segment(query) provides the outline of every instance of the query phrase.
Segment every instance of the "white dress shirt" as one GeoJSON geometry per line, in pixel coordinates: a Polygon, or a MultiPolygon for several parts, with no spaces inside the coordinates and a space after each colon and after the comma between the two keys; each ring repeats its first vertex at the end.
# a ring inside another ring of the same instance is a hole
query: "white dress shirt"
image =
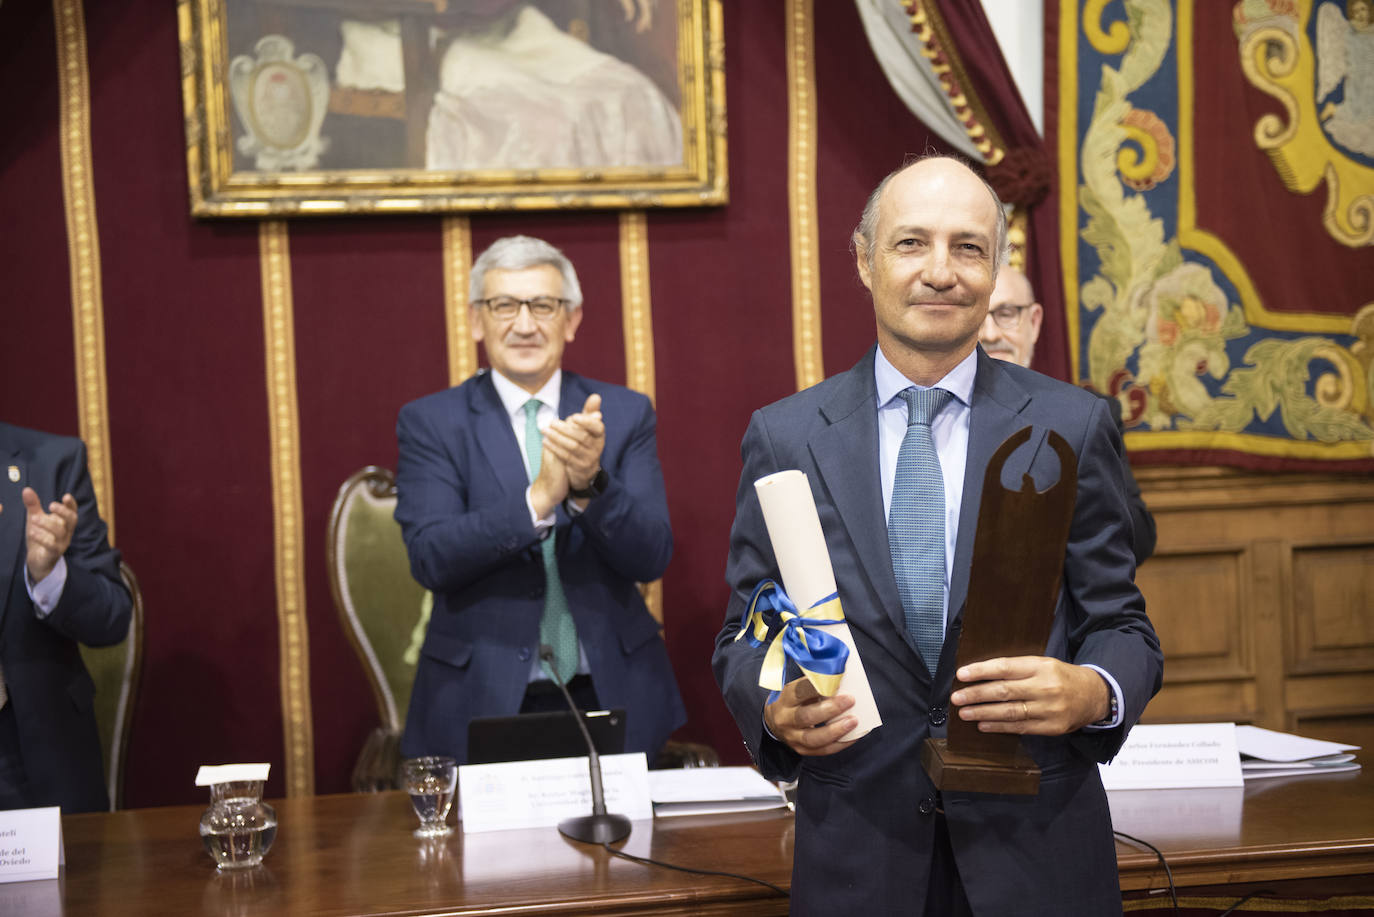
{"type": "Polygon", "coordinates": [[[25,571],[25,583],[28,594],[34,605],[37,615],[40,619],[45,618],[53,611],[61,598],[67,577],[67,565],[64,557],[59,557],[53,568],[45,578],[35,583],[26,566],[25,571]]]}

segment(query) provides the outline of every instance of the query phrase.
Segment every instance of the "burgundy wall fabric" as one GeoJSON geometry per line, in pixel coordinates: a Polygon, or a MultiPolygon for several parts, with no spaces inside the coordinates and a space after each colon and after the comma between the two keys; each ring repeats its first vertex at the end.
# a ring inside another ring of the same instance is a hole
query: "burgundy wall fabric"
{"type": "Polygon", "coordinates": [[[6,127],[0,130],[0,341],[4,341],[0,370],[0,416],[9,422],[70,435],[77,433],[75,366],[57,124],[56,35],[50,6],[41,3],[0,5],[0,74],[6,86],[24,86],[23,91],[5,93],[0,108],[6,127]]]}
{"type": "MultiPolygon", "coordinates": [[[[192,786],[196,765],[243,761],[274,761],[268,793],[284,793],[284,746],[278,684],[278,651],[271,478],[257,225],[250,223],[202,223],[187,218],[183,127],[174,15],[160,4],[86,4],[93,172],[102,269],[111,452],[118,546],[139,577],[146,609],[143,685],[132,724],[125,801],[130,806],[201,800],[205,792],[192,786]]],[[[65,242],[51,253],[65,260],[65,242]]]]}
{"type": "MultiPolygon", "coordinates": [[[[158,0],[86,4],[94,185],[102,264],[113,488],[118,545],[140,578],[147,610],[145,662],[128,763],[126,803],[135,806],[201,801],[192,780],[198,764],[262,760],[275,763],[269,796],[285,792],[273,531],[273,502],[257,223],[192,220],[188,212],[175,11],[158,0]]],[[[675,556],[664,577],[665,635],[690,718],[678,737],[710,743],[731,764],[747,758],[710,673],[709,658],[728,596],[723,577],[740,467],[738,446],[752,410],[795,391],[791,315],[785,3],[726,3],[724,18],[731,202],[726,208],[650,211],[647,221],[660,451],[675,536],[675,556]]],[[[368,463],[396,467],[395,417],[402,403],[448,385],[440,216],[301,219],[288,227],[293,300],[316,792],[343,792],[362,740],[375,723],[373,702],[330,596],[323,544],[330,505],[343,479],[368,463]]],[[[4,323],[0,341],[0,418],[69,434],[78,433],[67,246],[57,135],[58,102],[52,13],[49,4],[8,0],[0,5],[0,71],[6,85],[28,87],[0,98],[0,124],[24,126],[0,134],[0,270],[4,323]]],[[[820,291],[825,371],[850,367],[874,341],[871,305],[854,269],[848,241],[867,193],[908,154],[940,146],[895,97],[876,65],[851,3],[815,3],[820,291]]],[[[587,316],[564,361],[571,370],[622,384],[626,376],[621,313],[618,213],[582,212],[478,214],[470,218],[474,254],[499,236],[524,231],[565,249],[579,269],[587,316]]]]}
{"type": "Polygon", "coordinates": [[[1251,139],[1257,122],[1266,115],[1275,115],[1286,125],[1289,120],[1281,102],[1251,84],[1237,64],[1236,40],[1231,16],[1200,13],[1194,16],[1195,31],[1193,61],[1197,85],[1208,89],[1195,93],[1196,179],[1197,226],[1220,237],[1249,274],[1263,303],[1269,310],[1353,316],[1374,294],[1374,260],[1368,247],[1353,248],[1339,243],[1323,227],[1322,214],[1331,197],[1325,181],[1307,195],[1287,190],[1268,154],[1251,139]]]}

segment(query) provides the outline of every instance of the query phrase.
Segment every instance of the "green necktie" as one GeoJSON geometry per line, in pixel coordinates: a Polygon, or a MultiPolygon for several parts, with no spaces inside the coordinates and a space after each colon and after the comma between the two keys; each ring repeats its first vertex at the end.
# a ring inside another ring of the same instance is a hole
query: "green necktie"
{"type": "MultiPolygon", "coordinates": [[[[565,683],[573,677],[577,668],[579,656],[576,629],[562,585],[555,552],[555,530],[540,542],[546,578],[545,606],[540,628],[540,642],[553,648],[556,671],[550,671],[548,662],[542,664],[552,679],[565,683]]],[[[541,468],[542,448],[542,435],[537,422],[537,413],[541,403],[538,399],[531,399],[524,406],[526,420],[525,433],[525,446],[531,482],[537,477],[541,468]]]]}

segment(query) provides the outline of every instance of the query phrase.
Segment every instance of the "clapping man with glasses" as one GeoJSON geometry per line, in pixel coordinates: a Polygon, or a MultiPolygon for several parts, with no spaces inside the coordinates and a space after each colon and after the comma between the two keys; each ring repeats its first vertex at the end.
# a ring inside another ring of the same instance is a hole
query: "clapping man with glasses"
{"type": "Polygon", "coordinates": [[[560,250],[536,238],[517,236],[500,239],[476,259],[470,276],[471,330],[491,366],[459,385],[407,404],[398,417],[397,512],[415,578],[434,593],[434,605],[417,669],[401,750],[404,756],[446,755],[467,761],[467,726],[471,718],[566,709],[555,679],[566,684],[581,709],[622,708],[626,711],[626,751],[645,751],[651,759],[686,716],[657,623],[647,609],[636,584],[660,578],[671,556],[672,539],[656,443],[654,410],[646,396],[561,369],[563,352],[581,325],[583,299],[574,267],[560,250]],[[541,659],[541,647],[552,648],[552,659],[541,659]]]}
{"type": "MultiPolygon", "coordinates": [[[[989,356],[1029,368],[1042,324],[1043,311],[1025,274],[1011,267],[1005,267],[999,272],[990,300],[990,307],[980,332],[980,343],[989,356]]],[[[1156,542],[1156,526],[1128,463],[1122,463],[1134,531],[1133,550],[1138,566],[1152,555],[1156,542]]],[[[1109,408],[1119,432],[1124,432],[1120,403],[1113,397],[1108,397],[1109,408]]]]}

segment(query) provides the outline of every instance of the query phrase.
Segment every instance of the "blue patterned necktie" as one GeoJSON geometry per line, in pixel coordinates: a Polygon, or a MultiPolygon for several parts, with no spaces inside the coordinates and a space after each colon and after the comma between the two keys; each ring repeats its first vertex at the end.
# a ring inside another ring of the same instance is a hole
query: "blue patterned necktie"
{"type": "Polygon", "coordinates": [[[953,395],[942,389],[921,390],[911,387],[898,393],[908,404],[908,426],[898,454],[888,520],[890,553],[907,626],[933,677],[944,637],[945,513],[943,477],[931,430],[931,422],[953,395]]]}
{"type": "MultiPolygon", "coordinates": [[[[540,642],[553,648],[555,671],[550,671],[548,662],[542,664],[551,679],[566,683],[575,675],[579,657],[576,629],[563,588],[555,551],[556,531],[551,531],[540,543],[546,579],[545,605],[540,627],[540,642]]],[[[538,399],[530,399],[524,406],[526,422],[525,429],[525,448],[532,481],[538,476],[542,457],[542,435],[537,422],[537,413],[541,403],[538,399]]]]}

